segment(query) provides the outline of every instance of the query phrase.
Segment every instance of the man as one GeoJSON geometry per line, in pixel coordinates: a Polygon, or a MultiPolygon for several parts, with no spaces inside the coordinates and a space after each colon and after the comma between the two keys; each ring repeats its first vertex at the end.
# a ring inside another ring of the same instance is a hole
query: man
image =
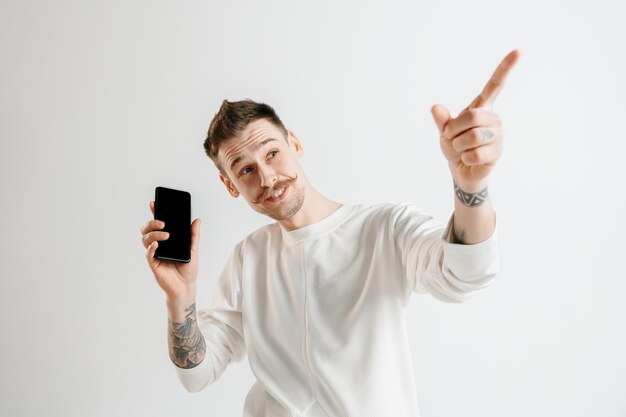
{"type": "Polygon", "coordinates": [[[169,321],[169,352],[183,386],[194,393],[217,380],[231,361],[241,361],[246,354],[256,379],[244,403],[244,416],[359,416],[419,416],[406,323],[406,306],[413,293],[427,293],[446,302],[463,302],[485,286],[496,276],[499,266],[496,219],[487,190],[488,177],[502,151],[501,121],[490,109],[508,73],[520,55],[516,49],[506,56],[480,95],[454,119],[444,106],[436,105],[431,110],[440,134],[440,143],[452,174],[455,193],[455,209],[446,228],[431,216],[411,204],[345,205],[324,197],[308,181],[298,161],[304,150],[295,132],[287,129],[270,106],[250,101],[229,102],[225,100],[210,125],[204,149],[219,170],[219,177],[232,197],[242,196],[255,211],[277,221],[252,233],[236,245],[219,278],[210,308],[195,310],[200,218],[191,224],[191,261],[187,264],[166,262],[153,258],[159,241],[167,239],[163,222],[150,220],[141,229],[147,260],[157,282],[166,293],[169,321]]]}

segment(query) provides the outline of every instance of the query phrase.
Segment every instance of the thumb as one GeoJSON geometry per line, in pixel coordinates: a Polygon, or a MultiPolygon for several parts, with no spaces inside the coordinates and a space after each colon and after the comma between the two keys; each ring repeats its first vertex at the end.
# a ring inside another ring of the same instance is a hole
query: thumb
{"type": "Polygon", "coordinates": [[[447,123],[451,118],[449,110],[445,106],[437,104],[431,108],[431,112],[440,134],[441,135],[447,123]]]}
{"type": "Polygon", "coordinates": [[[194,253],[198,254],[199,242],[200,238],[201,222],[200,218],[196,218],[192,223],[191,228],[191,249],[194,253]]]}

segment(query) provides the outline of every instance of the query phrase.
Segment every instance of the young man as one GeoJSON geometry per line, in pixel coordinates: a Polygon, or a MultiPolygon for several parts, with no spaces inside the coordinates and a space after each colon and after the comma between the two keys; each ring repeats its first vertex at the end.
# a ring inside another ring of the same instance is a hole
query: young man
{"type": "Polygon", "coordinates": [[[443,106],[433,106],[432,113],[439,130],[442,149],[451,169],[455,190],[455,210],[446,228],[431,216],[411,204],[345,205],[326,198],[309,183],[298,161],[304,150],[295,133],[287,129],[270,106],[252,101],[224,102],[208,129],[205,151],[219,169],[219,177],[232,197],[242,196],[253,209],[277,221],[252,233],[236,245],[221,274],[210,306],[195,312],[200,219],[193,220],[190,264],[166,263],[153,257],[159,241],[168,239],[161,222],[151,219],[141,229],[147,260],[157,282],[166,293],[169,318],[169,354],[184,388],[195,393],[218,379],[231,361],[241,361],[246,354],[257,381],[251,387],[244,405],[244,417],[321,416],[375,416],[414,417],[419,415],[406,324],[406,306],[413,293],[428,293],[445,302],[462,302],[484,287],[496,276],[499,266],[496,219],[487,191],[487,179],[502,151],[501,119],[490,108],[520,53],[516,50],[506,56],[481,94],[454,119],[443,106]]]}

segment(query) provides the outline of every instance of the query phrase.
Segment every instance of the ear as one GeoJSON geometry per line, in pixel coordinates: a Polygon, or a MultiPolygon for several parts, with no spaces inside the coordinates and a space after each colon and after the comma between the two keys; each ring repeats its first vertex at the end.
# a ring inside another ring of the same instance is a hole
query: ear
{"type": "Polygon", "coordinates": [[[287,129],[288,133],[288,141],[290,148],[292,148],[298,157],[302,156],[304,151],[303,150],[302,146],[299,140],[293,131],[287,129]]]}
{"type": "Polygon", "coordinates": [[[220,179],[227,189],[230,194],[235,198],[239,197],[239,193],[232,183],[229,178],[220,173],[219,176],[220,179]]]}

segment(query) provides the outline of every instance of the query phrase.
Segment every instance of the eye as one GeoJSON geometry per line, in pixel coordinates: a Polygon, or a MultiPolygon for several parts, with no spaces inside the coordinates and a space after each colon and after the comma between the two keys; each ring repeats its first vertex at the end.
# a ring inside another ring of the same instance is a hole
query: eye
{"type": "Polygon", "coordinates": [[[244,175],[250,172],[251,170],[251,168],[250,167],[246,167],[244,168],[240,171],[240,175],[244,175]]]}
{"type": "Polygon", "coordinates": [[[280,152],[277,150],[273,150],[268,153],[268,157],[272,158],[272,159],[276,157],[276,155],[280,152]]]}

